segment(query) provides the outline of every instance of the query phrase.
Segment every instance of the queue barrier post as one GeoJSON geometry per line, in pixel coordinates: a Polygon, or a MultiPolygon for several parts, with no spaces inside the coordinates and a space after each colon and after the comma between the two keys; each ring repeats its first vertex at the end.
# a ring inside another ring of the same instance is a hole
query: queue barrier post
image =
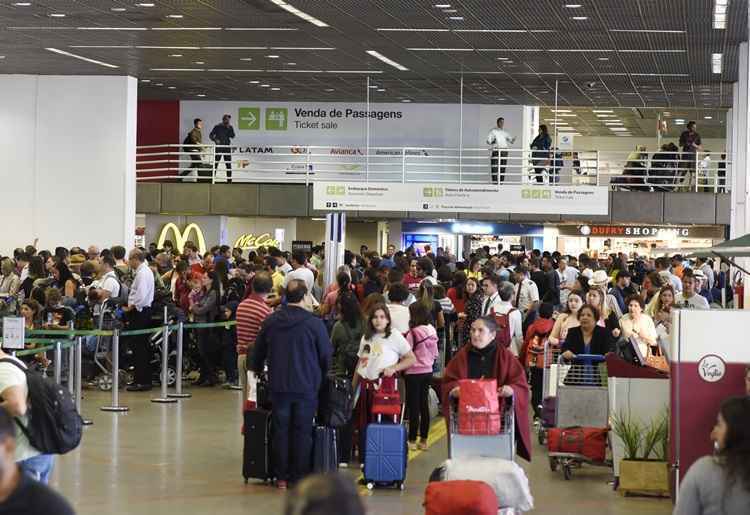
{"type": "Polygon", "coordinates": [[[166,394],[169,398],[189,398],[193,395],[189,393],[183,393],[182,389],[183,359],[184,323],[179,321],[177,332],[176,366],[175,387],[175,392],[166,394]]]}
{"type": "Polygon", "coordinates": [[[62,381],[62,342],[60,341],[55,342],[54,357],[54,379],[56,384],[60,385],[62,381]]]}
{"type": "Polygon", "coordinates": [[[160,396],[156,398],[152,398],[150,402],[159,403],[177,403],[177,398],[170,398],[167,391],[168,385],[168,372],[169,350],[168,344],[169,338],[169,334],[168,313],[165,305],[164,312],[164,324],[162,330],[161,370],[160,379],[161,385],[160,396]]]}
{"type": "Polygon", "coordinates": [[[75,356],[75,375],[74,373],[75,383],[74,387],[75,393],[75,399],[76,409],[79,415],[81,416],[83,425],[93,425],[93,421],[84,417],[83,417],[81,408],[82,400],[82,356],[83,338],[79,335],[74,341],[74,346],[71,350],[71,355],[75,356]]]}
{"type": "Polygon", "coordinates": [[[119,401],[119,330],[115,328],[112,338],[112,346],[111,350],[112,354],[112,400],[111,405],[101,407],[100,410],[107,412],[126,412],[130,409],[126,406],[120,406],[119,401]]]}

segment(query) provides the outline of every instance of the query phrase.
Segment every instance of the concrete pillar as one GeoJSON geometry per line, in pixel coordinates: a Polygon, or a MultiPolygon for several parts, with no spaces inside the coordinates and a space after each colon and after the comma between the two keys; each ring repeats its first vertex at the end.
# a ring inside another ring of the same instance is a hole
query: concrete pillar
{"type": "Polygon", "coordinates": [[[325,253],[325,285],[332,284],[336,279],[336,275],[338,267],[344,264],[344,256],[346,236],[346,214],[342,212],[336,212],[326,214],[325,253]]]}

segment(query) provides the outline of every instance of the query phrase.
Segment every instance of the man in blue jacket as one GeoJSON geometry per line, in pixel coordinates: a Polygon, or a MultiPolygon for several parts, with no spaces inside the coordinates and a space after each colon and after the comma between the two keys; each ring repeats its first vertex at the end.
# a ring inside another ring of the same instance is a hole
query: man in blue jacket
{"type": "Polygon", "coordinates": [[[263,372],[264,362],[268,361],[272,414],[273,440],[272,445],[277,484],[280,489],[286,489],[290,481],[298,481],[310,473],[312,457],[313,418],[317,410],[318,394],[331,362],[332,348],[324,323],[305,308],[305,297],[308,292],[304,281],[296,279],[289,281],[285,291],[286,304],[267,318],[263,323],[256,339],[253,361],[253,370],[258,374],[263,372]],[[290,455],[295,459],[290,465],[290,455]]]}
{"type": "Polygon", "coordinates": [[[225,162],[227,183],[231,183],[232,175],[231,163],[232,159],[232,154],[231,139],[235,138],[235,133],[233,128],[230,123],[231,117],[228,113],[222,117],[222,123],[215,125],[209,136],[210,140],[214,142],[216,146],[215,167],[215,173],[217,173],[220,162],[223,156],[225,162]]]}

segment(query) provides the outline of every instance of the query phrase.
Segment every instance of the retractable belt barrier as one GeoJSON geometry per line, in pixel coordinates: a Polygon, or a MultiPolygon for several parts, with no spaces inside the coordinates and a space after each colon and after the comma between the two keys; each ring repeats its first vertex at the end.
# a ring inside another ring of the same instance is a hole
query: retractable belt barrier
{"type": "MultiPolygon", "coordinates": [[[[190,398],[191,394],[182,392],[182,381],[183,335],[185,329],[230,328],[236,325],[236,320],[210,323],[187,323],[167,324],[165,314],[165,323],[158,327],[126,331],[112,330],[81,330],[67,329],[51,330],[26,330],[25,344],[43,345],[39,347],[14,351],[13,355],[17,357],[29,356],[54,351],[54,379],[57,384],[62,383],[62,351],[70,348],[68,363],[68,388],[74,397],[79,414],[81,414],[82,366],[82,354],[83,338],[88,336],[105,337],[112,337],[112,399],[110,405],[101,407],[102,412],[126,412],[130,408],[119,404],[119,343],[121,337],[162,334],[161,371],[161,396],[151,401],[159,403],[173,403],[182,398],[190,398]],[[169,349],[168,342],[170,333],[177,331],[175,392],[167,392],[169,349]],[[56,341],[51,337],[62,338],[56,341]],[[48,336],[42,339],[38,336],[48,336]]],[[[91,421],[84,418],[84,424],[91,425],[91,421]]],[[[0,347],[4,340],[0,337],[0,347]]]]}

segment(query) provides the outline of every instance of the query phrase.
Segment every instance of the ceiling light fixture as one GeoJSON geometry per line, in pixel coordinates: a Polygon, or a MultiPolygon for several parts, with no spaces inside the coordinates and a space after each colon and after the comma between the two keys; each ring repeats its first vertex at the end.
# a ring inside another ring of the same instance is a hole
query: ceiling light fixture
{"type": "Polygon", "coordinates": [[[260,87],[263,88],[268,88],[271,86],[268,84],[261,84],[260,87]]]}
{"type": "Polygon", "coordinates": [[[45,50],[61,55],[70,57],[102,66],[115,69],[120,67],[115,65],[92,59],[86,57],[71,53],[55,48],[47,47],[45,50]]]}
{"type": "Polygon", "coordinates": [[[582,7],[582,5],[580,4],[566,4],[565,7],[567,8],[574,9],[582,7]]]}
{"type": "Polygon", "coordinates": [[[280,91],[281,88],[277,87],[274,87],[270,89],[273,91],[280,91]]]}
{"type": "Polygon", "coordinates": [[[704,116],[704,119],[707,120],[712,120],[713,117],[711,116],[704,116]]]}
{"type": "Polygon", "coordinates": [[[318,27],[329,27],[328,24],[306,13],[289,4],[283,0],[269,0],[274,4],[285,10],[290,13],[318,27]]]}
{"type": "Polygon", "coordinates": [[[376,31],[387,32],[449,32],[451,29],[441,28],[377,28],[376,31]]]}
{"type": "Polygon", "coordinates": [[[169,86],[167,89],[173,90],[177,88],[174,86],[169,86]]]}
{"type": "Polygon", "coordinates": [[[726,29],[727,21],[727,12],[729,5],[729,0],[714,0],[713,21],[713,29],[726,29]]]}
{"type": "Polygon", "coordinates": [[[451,7],[451,5],[449,4],[435,4],[434,7],[440,9],[446,9],[451,7]]]}
{"type": "Polygon", "coordinates": [[[196,61],[192,64],[202,65],[206,63],[203,61],[196,61]]]}
{"type": "MultiPolygon", "coordinates": [[[[135,49],[150,49],[171,50],[200,50],[200,47],[175,46],[136,46],[135,49]]],[[[98,48],[93,46],[87,48],[98,48]]],[[[79,48],[81,47],[76,47],[79,48]]]]}
{"type": "Polygon", "coordinates": [[[384,72],[381,70],[326,70],[325,74],[326,73],[337,74],[337,73],[350,74],[381,74],[384,72]]]}
{"type": "Polygon", "coordinates": [[[463,21],[464,19],[464,17],[462,16],[452,16],[447,18],[450,20],[455,21],[463,21]]]}
{"type": "Polygon", "coordinates": [[[336,90],[332,88],[328,88],[323,91],[328,92],[333,92],[336,90]]]}
{"type": "Polygon", "coordinates": [[[411,100],[409,99],[402,99],[401,102],[404,103],[411,103],[411,100]]]}
{"type": "Polygon", "coordinates": [[[246,72],[257,73],[262,73],[263,71],[264,70],[256,69],[209,69],[206,71],[213,72],[222,72],[235,73],[233,72],[242,73],[246,72]]]}
{"type": "Polygon", "coordinates": [[[170,57],[178,58],[183,57],[183,54],[170,54],[170,57]]]}
{"type": "Polygon", "coordinates": [[[373,57],[374,57],[387,64],[401,71],[408,71],[408,68],[392,60],[378,52],[374,50],[367,50],[366,53],[373,57]]]}
{"type": "Polygon", "coordinates": [[[166,18],[175,19],[180,19],[184,18],[184,15],[180,14],[171,14],[166,16],[168,17],[166,18]]]}
{"type": "Polygon", "coordinates": [[[152,81],[149,79],[143,79],[139,82],[145,83],[149,83],[152,81]]]}
{"type": "Polygon", "coordinates": [[[224,30],[220,27],[154,27],[150,30],[159,31],[219,31],[224,30]]]}
{"type": "Polygon", "coordinates": [[[656,33],[679,34],[683,34],[687,32],[683,30],[670,30],[648,29],[609,29],[609,32],[624,33],[656,33]]]}
{"type": "Polygon", "coordinates": [[[135,5],[139,7],[150,8],[155,6],[155,4],[153,3],[138,3],[135,5]]]}
{"type": "Polygon", "coordinates": [[[118,7],[114,7],[110,9],[113,12],[125,12],[126,10],[126,8],[118,7]]]}
{"type": "Polygon", "coordinates": [[[202,72],[207,70],[200,68],[151,68],[150,71],[156,71],[179,72],[202,72]]]}
{"type": "Polygon", "coordinates": [[[62,18],[66,17],[66,14],[60,13],[53,13],[49,14],[49,17],[58,18],[62,18]]]}
{"type": "Polygon", "coordinates": [[[19,7],[26,7],[31,6],[31,2],[16,2],[11,5],[13,5],[19,7]]]}
{"type": "Polygon", "coordinates": [[[228,27],[223,30],[230,31],[295,31],[299,30],[298,28],[286,27],[269,28],[259,27],[228,27]]]}
{"type": "Polygon", "coordinates": [[[615,111],[611,110],[592,110],[592,113],[612,113],[615,111]]]}
{"type": "Polygon", "coordinates": [[[270,55],[265,56],[270,59],[278,59],[279,57],[279,55],[272,54],[270,55]]]}
{"type": "Polygon", "coordinates": [[[204,94],[198,94],[195,96],[203,98],[204,97],[206,97],[206,95],[204,94]]]}
{"type": "Polygon", "coordinates": [[[588,17],[584,16],[574,16],[576,17],[571,17],[572,20],[579,21],[583,21],[588,20],[588,17]]]}
{"type": "Polygon", "coordinates": [[[556,113],[571,113],[571,110],[563,109],[556,109],[558,110],[552,109],[551,112],[556,113]]]}
{"type": "Polygon", "coordinates": [[[719,53],[713,53],[711,58],[712,68],[712,72],[715,74],[721,74],[722,72],[723,54],[719,53]]]}
{"type": "Polygon", "coordinates": [[[145,31],[149,28],[141,27],[76,27],[76,30],[86,30],[91,31],[102,30],[107,31],[105,30],[120,31],[145,31]]]}

